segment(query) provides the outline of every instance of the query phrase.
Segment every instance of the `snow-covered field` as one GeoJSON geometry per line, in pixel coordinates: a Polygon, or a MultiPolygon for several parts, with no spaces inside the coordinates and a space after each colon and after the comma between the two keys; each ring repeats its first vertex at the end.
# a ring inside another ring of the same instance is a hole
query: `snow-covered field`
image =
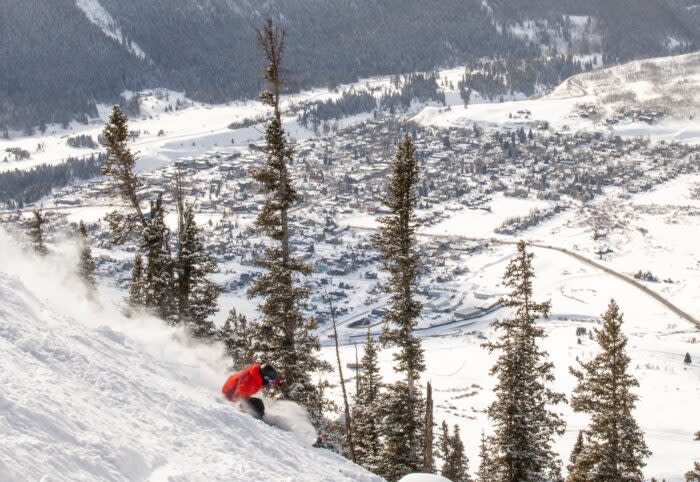
{"type": "Polygon", "coordinates": [[[4,259],[0,267],[0,474],[1,481],[124,481],[128,480],[169,481],[258,480],[281,481],[316,480],[349,480],[370,481],[379,479],[330,451],[313,448],[295,436],[240,414],[218,394],[226,374],[226,365],[219,350],[190,343],[182,333],[165,327],[160,321],[147,317],[123,318],[113,300],[121,296],[108,287],[102,287],[95,302],[86,301],[85,290],[71,273],[77,256],[69,248],[42,261],[22,251],[13,239],[0,232],[0,251],[4,259]]]}
{"type": "Polygon", "coordinates": [[[468,106],[452,105],[449,109],[438,107],[427,107],[415,116],[414,120],[422,124],[443,127],[468,127],[474,124],[494,128],[528,128],[548,122],[550,127],[559,131],[581,131],[608,130],[611,134],[626,137],[648,137],[654,140],[673,140],[696,143],[700,142],[700,124],[697,119],[700,109],[697,93],[700,89],[700,52],[691,54],[638,61],[623,65],[576,75],[563,83],[549,95],[539,98],[497,103],[476,103],[468,106]],[[619,123],[607,128],[601,121],[603,115],[608,115],[625,106],[635,108],[667,104],[675,114],[650,124],[639,120],[619,123]],[[583,104],[595,105],[601,114],[601,118],[583,117],[577,114],[583,104]]]}

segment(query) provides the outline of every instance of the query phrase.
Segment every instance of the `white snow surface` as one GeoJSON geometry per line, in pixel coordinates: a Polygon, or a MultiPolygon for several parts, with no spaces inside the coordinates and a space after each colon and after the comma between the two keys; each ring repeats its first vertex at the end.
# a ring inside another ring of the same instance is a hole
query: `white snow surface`
{"type": "Polygon", "coordinates": [[[89,21],[100,28],[105,35],[115,40],[127,49],[132,54],[142,59],[146,59],[146,54],[137,43],[130,41],[126,45],[124,36],[121,30],[118,26],[116,22],[106,9],[99,3],[99,0],[76,0],[76,5],[85,15],[89,21]]]}
{"type": "Polygon", "coordinates": [[[380,479],[330,451],[313,448],[294,435],[268,426],[239,412],[219,396],[219,388],[227,373],[220,347],[202,346],[188,340],[185,334],[146,316],[124,318],[115,302],[117,291],[102,286],[92,302],[87,300],[85,290],[72,272],[77,260],[77,253],[67,245],[42,260],[23,250],[14,239],[0,231],[0,367],[0,481],[38,480],[48,481],[129,480],[151,481],[348,480],[372,481],[380,479]]]}

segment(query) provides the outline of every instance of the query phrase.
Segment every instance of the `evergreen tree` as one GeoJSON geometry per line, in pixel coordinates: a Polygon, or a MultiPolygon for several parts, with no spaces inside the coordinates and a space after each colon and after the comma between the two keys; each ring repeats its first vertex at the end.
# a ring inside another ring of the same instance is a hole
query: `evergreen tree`
{"type": "Polygon", "coordinates": [[[142,247],[146,252],[146,267],[143,279],[144,291],[144,306],[162,319],[173,322],[175,313],[174,282],[174,267],[169,244],[169,230],[164,220],[164,208],[160,194],[155,202],[151,202],[150,219],[143,231],[142,238],[142,247]]]}
{"type": "Polygon", "coordinates": [[[195,221],[194,206],[184,202],[180,181],[178,175],[175,193],[175,197],[178,210],[178,244],[177,248],[175,289],[176,291],[179,320],[185,323],[193,334],[198,337],[214,336],[216,326],[208,319],[218,311],[217,300],[220,294],[225,291],[221,286],[209,280],[208,276],[216,270],[216,263],[214,259],[204,248],[200,231],[195,221]]]}
{"type": "Polygon", "coordinates": [[[468,459],[465,454],[464,447],[460,434],[459,427],[455,424],[453,435],[450,435],[447,423],[443,421],[438,443],[438,452],[443,460],[443,464],[441,472],[442,476],[453,482],[470,482],[468,463],[468,459]]]}
{"type": "Polygon", "coordinates": [[[414,149],[410,136],[406,135],[399,142],[396,156],[392,162],[393,171],[388,184],[387,195],[382,198],[382,202],[388,209],[390,214],[379,219],[380,227],[372,240],[382,256],[382,266],[389,276],[384,289],[390,295],[382,339],[384,344],[398,348],[394,355],[395,370],[404,374],[406,380],[396,383],[388,392],[387,403],[391,406],[399,401],[405,402],[405,408],[389,415],[398,426],[388,426],[392,440],[387,440],[387,445],[392,447],[385,454],[385,464],[394,465],[396,470],[388,472],[392,476],[420,470],[422,466],[421,439],[424,433],[418,428],[424,425],[422,404],[416,386],[419,376],[425,370],[424,355],[420,340],[412,333],[419,319],[422,307],[417,298],[419,267],[419,258],[415,234],[417,226],[415,211],[417,204],[418,164],[414,156],[414,149]],[[399,394],[398,390],[407,390],[406,394],[399,394]]]}
{"type": "Polygon", "coordinates": [[[353,426],[353,438],[355,446],[356,462],[372,472],[377,472],[380,463],[382,446],[380,435],[381,422],[378,417],[380,412],[380,389],[382,382],[378,362],[378,349],[377,344],[372,338],[368,330],[362,361],[362,375],[358,380],[354,403],[352,420],[353,426]]]}
{"type": "Polygon", "coordinates": [[[259,95],[263,104],[273,107],[273,115],[266,125],[265,142],[266,161],[264,165],[254,170],[253,175],[266,199],[256,220],[256,226],[264,231],[272,242],[265,250],[264,256],[256,261],[266,270],[256,281],[248,292],[250,297],[261,297],[265,299],[259,307],[262,317],[256,325],[256,350],[263,359],[280,367],[284,374],[285,383],[282,387],[282,393],[285,398],[297,401],[311,409],[315,409],[323,405],[318,388],[311,380],[313,372],[330,370],[330,365],[319,358],[320,343],[317,336],[312,333],[316,326],[314,319],[305,319],[300,307],[308,296],[308,289],[294,281],[295,277],[311,274],[311,267],[290,254],[289,209],[299,200],[287,167],[287,162],[293,161],[293,152],[282,126],[280,103],[281,89],[285,82],[282,58],[285,48],[285,33],[273,27],[272,21],[268,18],[263,29],[257,31],[258,42],[267,62],[264,78],[269,88],[259,95]]]}
{"type": "Polygon", "coordinates": [[[446,475],[444,468],[443,469],[442,475],[454,482],[471,482],[469,475],[468,459],[466,456],[463,443],[460,434],[459,426],[454,424],[453,434],[450,438],[450,454],[448,466],[449,470],[446,475]]]}
{"type": "Polygon", "coordinates": [[[235,371],[239,370],[255,362],[253,347],[253,334],[250,326],[245,316],[237,312],[235,308],[232,308],[223,326],[219,331],[219,338],[224,343],[226,355],[231,359],[231,368],[235,371]]]}
{"type": "Polygon", "coordinates": [[[578,434],[577,439],[570,455],[569,462],[570,462],[567,468],[569,475],[567,479],[568,482],[583,482],[576,478],[575,471],[576,462],[583,449],[584,446],[583,431],[579,431],[578,434]]]}
{"type": "Polygon", "coordinates": [[[572,396],[572,406],[575,411],[588,413],[591,417],[590,425],[586,431],[587,439],[585,446],[576,459],[573,473],[584,480],[599,481],[617,480],[628,482],[643,481],[642,469],[650,453],[644,441],[643,434],[632,414],[638,397],[630,390],[638,386],[638,382],[628,371],[630,359],[625,350],[627,339],[622,330],[623,317],[616,302],[612,299],[603,317],[601,329],[595,329],[595,337],[602,350],[590,362],[580,362],[581,370],[571,369],[578,381],[572,396]]]}
{"type": "Polygon", "coordinates": [[[491,438],[492,446],[491,460],[494,480],[509,482],[545,481],[560,478],[560,464],[552,448],[553,436],[563,433],[564,423],[560,415],[554,412],[552,407],[565,400],[564,395],[553,391],[546,386],[553,381],[553,364],[546,361],[547,353],[537,347],[537,340],[544,337],[544,330],[536,325],[536,320],[549,314],[550,302],[539,303],[532,300],[534,271],[531,262],[533,255],[527,252],[525,243],[521,240],[517,246],[518,255],[509,264],[504,275],[504,283],[512,292],[501,301],[504,306],[513,310],[515,315],[510,319],[500,320],[493,323],[500,337],[496,342],[484,345],[492,352],[498,350],[500,354],[490,373],[498,378],[495,389],[496,399],[488,409],[488,414],[494,424],[494,434],[491,438]]]}
{"type": "Polygon", "coordinates": [[[87,230],[85,225],[81,219],[78,230],[80,238],[80,263],[79,272],[81,277],[88,287],[94,288],[96,284],[95,276],[96,266],[87,237],[87,230]]]}
{"type": "Polygon", "coordinates": [[[438,436],[437,447],[437,453],[439,457],[443,460],[443,464],[441,472],[444,477],[448,477],[445,472],[450,470],[449,466],[450,450],[450,443],[449,428],[447,423],[444,419],[440,427],[440,432],[438,436]]]}
{"type": "MultiPolygon", "coordinates": [[[[685,473],[684,476],[687,482],[700,482],[700,462],[694,462],[694,466],[693,469],[685,473]]],[[[700,430],[695,435],[695,440],[700,442],[700,430]]]]}
{"type": "Polygon", "coordinates": [[[44,231],[44,226],[46,223],[46,218],[38,209],[33,210],[32,216],[26,223],[28,236],[32,245],[33,250],[40,255],[44,255],[48,253],[48,249],[46,247],[44,241],[45,236],[44,231]]]}
{"type": "Polygon", "coordinates": [[[139,253],[135,257],[131,273],[131,278],[129,286],[129,295],[128,302],[133,307],[143,307],[145,302],[144,270],[143,267],[143,258],[139,253]]]}
{"type": "Polygon", "coordinates": [[[416,391],[412,397],[408,385],[404,380],[385,386],[383,399],[380,405],[379,418],[382,422],[381,431],[383,442],[383,450],[377,473],[391,481],[397,480],[409,473],[421,471],[422,465],[422,454],[417,456],[411,452],[411,447],[405,442],[410,439],[414,439],[417,447],[421,447],[424,430],[424,424],[425,402],[420,391],[416,391]]]}
{"type": "Polygon", "coordinates": [[[102,174],[108,178],[107,186],[111,195],[119,197],[129,207],[129,211],[125,212],[117,210],[110,213],[107,217],[112,233],[112,241],[116,244],[121,244],[132,234],[145,227],[148,223],[140,205],[141,197],[139,190],[143,187],[143,183],[135,171],[135,157],[128,145],[129,139],[128,119],[118,105],[114,105],[111,114],[103,131],[104,142],[108,155],[106,160],[102,167],[102,174]]]}
{"type": "Polygon", "coordinates": [[[479,468],[477,474],[477,482],[490,482],[495,480],[488,442],[486,437],[482,431],[479,454],[480,462],[479,468]]]}
{"type": "Polygon", "coordinates": [[[103,131],[104,142],[108,155],[102,169],[102,174],[108,177],[108,187],[111,194],[119,197],[127,206],[127,211],[117,210],[106,215],[112,232],[112,243],[121,244],[135,234],[140,234],[140,246],[145,252],[146,266],[135,258],[134,269],[139,268],[142,275],[138,278],[132,278],[129,301],[133,305],[140,305],[152,311],[163,319],[173,321],[176,310],[174,292],[174,267],[169,242],[169,230],[164,221],[164,208],[161,196],[150,202],[150,213],[148,217],[144,215],[141,205],[142,198],[140,191],[144,184],[135,171],[135,157],[129,146],[129,133],[127,117],[116,104],[103,131]]]}

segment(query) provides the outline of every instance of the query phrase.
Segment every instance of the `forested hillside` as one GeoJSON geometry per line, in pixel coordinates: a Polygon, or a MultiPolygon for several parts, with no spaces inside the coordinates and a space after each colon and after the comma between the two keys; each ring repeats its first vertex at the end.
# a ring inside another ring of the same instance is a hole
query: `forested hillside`
{"type": "Polygon", "coordinates": [[[290,36],[288,57],[294,89],[318,85],[330,85],[376,74],[407,73],[487,57],[513,61],[530,60],[549,54],[599,54],[602,61],[615,63],[633,58],[656,56],[696,49],[699,42],[698,0],[636,0],[576,2],[569,0],[539,0],[531,2],[508,0],[388,0],[381,2],[366,0],[282,0],[265,3],[237,0],[7,0],[0,20],[0,127],[27,128],[51,122],[61,122],[96,114],[96,102],[116,102],[121,91],[161,86],[184,91],[193,99],[214,102],[254,96],[259,87],[256,75],[260,67],[255,50],[253,28],[266,16],[278,17],[290,36]]]}

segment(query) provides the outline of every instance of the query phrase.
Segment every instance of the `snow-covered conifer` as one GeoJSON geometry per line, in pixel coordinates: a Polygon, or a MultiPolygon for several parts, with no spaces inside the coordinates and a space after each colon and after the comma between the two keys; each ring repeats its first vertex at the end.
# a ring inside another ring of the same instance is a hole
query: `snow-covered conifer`
{"type": "Polygon", "coordinates": [[[479,482],[490,482],[494,480],[494,472],[491,459],[489,441],[482,431],[479,453],[480,464],[479,467],[476,480],[479,482]]]}
{"type": "Polygon", "coordinates": [[[312,333],[316,326],[315,320],[303,317],[301,306],[308,295],[308,289],[298,282],[298,277],[310,274],[313,269],[300,259],[293,257],[290,248],[289,210],[299,199],[287,166],[293,160],[293,150],[283,129],[280,105],[281,90],[285,82],[282,58],[285,48],[285,33],[275,28],[269,18],[262,29],[257,31],[258,43],[267,63],[263,76],[268,88],[259,95],[263,103],[273,108],[272,118],[266,123],[265,146],[266,159],[263,165],[254,170],[253,175],[266,199],[256,220],[256,226],[268,236],[271,242],[257,262],[266,271],[253,283],[248,296],[264,298],[258,308],[262,316],[256,324],[256,352],[265,360],[278,366],[283,373],[285,381],[281,390],[284,397],[297,401],[311,409],[315,409],[323,405],[318,387],[311,378],[315,372],[331,370],[330,364],[319,358],[320,343],[317,336],[312,333]]]}
{"type": "Polygon", "coordinates": [[[162,319],[172,322],[176,313],[174,290],[174,265],[170,250],[169,239],[170,232],[164,220],[164,208],[160,194],[155,201],[151,202],[150,219],[142,234],[141,246],[146,252],[146,265],[143,279],[144,287],[144,306],[162,319]]]}
{"type": "Polygon", "coordinates": [[[96,265],[94,258],[93,259],[91,248],[89,244],[86,226],[81,219],[78,229],[80,248],[80,259],[79,274],[88,287],[94,287],[96,283],[95,277],[96,265]]]}
{"type": "Polygon", "coordinates": [[[533,300],[533,279],[535,275],[532,265],[532,254],[527,252],[525,243],[521,241],[517,246],[517,255],[509,264],[504,275],[504,283],[510,290],[509,295],[502,300],[502,304],[513,311],[513,317],[493,322],[499,340],[485,345],[491,352],[500,351],[497,361],[490,371],[497,379],[495,390],[496,399],[487,410],[494,425],[494,435],[490,437],[492,444],[491,462],[494,480],[505,482],[522,482],[556,480],[560,478],[560,463],[552,447],[554,435],[563,434],[564,424],[561,415],[553,411],[555,405],[565,401],[564,395],[553,391],[548,385],[553,381],[553,364],[547,360],[547,353],[537,346],[537,341],[545,336],[542,328],[537,326],[536,320],[549,314],[550,302],[537,302],[533,300]]]}
{"type": "Polygon", "coordinates": [[[382,445],[380,437],[381,422],[378,417],[380,412],[379,404],[381,395],[380,390],[382,382],[378,364],[378,347],[368,331],[361,364],[362,368],[362,374],[358,381],[352,413],[352,421],[353,439],[355,447],[356,462],[374,473],[377,470],[380,462],[382,445]]]}
{"type": "Polygon", "coordinates": [[[588,413],[592,417],[586,432],[586,442],[574,465],[573,473],[582,480],[617,480],[631,482],[644,480],[642,470],[650,453],[645,442],[643,433],[632,414],[638,397],[631,390],[639,384],[628,372],[630,359],[626,352],[627,338],[622,331],[623,317],[615,301],[611,300],[602,320],[602,329],[595,329],[595,338],[602,350],[589,362],[580,362],[580,369],[570,369],[579,381],[572,394],[572,406],[575,411],[588,413]]]}
{"type": "Polygon", "coordinates": [[[216,269],[215,259],[206,250],[203,244],[200,230],[195,221],[194,205],[185,202],[178,175],[175,195],[178,212],[177,255],[175,262],[175,285],[177,301],[178,318],[181,323],[185,323],[193,334],[198,337],[207,337],[215,335],[215,327],[210,317],[218,311],[217,301],[220,294],[224,292],[223,287],[211,281],[209,277],[216,269]]]}
{"type": "Polygon", "coordinates": [[[44,240],[45,239],[44,226],[46,223],[46,219],[40,210],[35,209],[32,213],[32,217],[26,222],[27,230],[27,236],[29,237],[33,250],[37,253],[41,255],[47,254],[48,250],[45,245],[44,240]]]}
{"type": "Polygon", "coordinates": [[[145,300],[144,272],[143,265],[143,258],[141,254],[137,254],[134,259],[129,287],[129,294],[128,301],[130,306],[135,307],[143,307],[145,300]]]}
{"type": "Polygon", "coordinates": [[[382,340],[387,345],[397,347],[394,357],[396,371],[405,375],[405,380],[397,383],[389,389],[387,398],[389,417],[392,421],[386,428],[391,434],[387,436],[384,462],[386,466],[396,465],[385,475],[393,477],[421,469],[423,456],[421,446],[424,406],[416,386],[421,373],[425,370],[424,354],[420,340],[413,333],[423,308],[417,298],[420,263],[415,233],[417,226],[415,211],[417,204],[418,163],[415,158],[413,145],[410,136],[406,135],[399,141],[396,155],[392,162],[392,171],[387,188],[387,194],[381,199],[390,213],[379,220],[380,228],[373,238],[374,244],[381,254],[383,268],[388,274],[388,279],[384,288],[389,297],[382,340]],[[405,408],[391,414],[399,402],[406,403],[405,408]],[[408,390],[404,395],[399,390],[408,390]]]}
{"type": "Polygon", "coordinates": [[[231,368],[235,371],[239,370],[255,362],[255,358],[253,348],[253,334],[251,328],[245,316],[237,312],[238,311],[232,307],[224,324],[219,331],[218,336],[220,340],[224,343],[226,354],[231,360],[231,368]]]}

